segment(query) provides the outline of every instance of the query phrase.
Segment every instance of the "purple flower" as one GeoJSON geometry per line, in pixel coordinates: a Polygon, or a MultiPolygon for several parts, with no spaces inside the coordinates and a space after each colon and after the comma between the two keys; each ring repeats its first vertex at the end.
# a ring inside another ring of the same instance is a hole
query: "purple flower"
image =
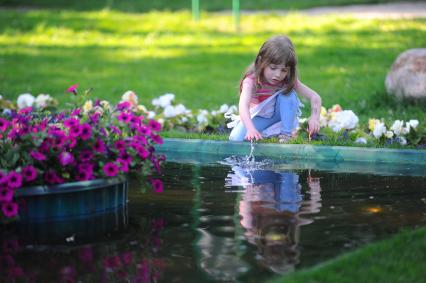
{"type": "Polygon", "coordinates": [[[149,128],[145,126],[140,126],[142,127],[138,127],[138,132],[144,135],[148,135],[152,133],[151,132],[150,128],[149,128]]]}
{"type": "Polygon", "coordinates": [[[158,135],[152,134],[151,137],[154,143],[159,144],[163,144],[163,139],[158,135]]]}
{"type": "Polygon", "coordinates": [[[150,154],[149,151],[148,151],[143,147],[142,146],[137,149],[138,154],[142,159],[146,159],[149,155],[150,154]]]}
{"type": "Polygon", "coordinates": [[[29,166],[25,166],[22,170],[22,174],[27,182],[30,182],[36,179],[37,177],[37,172],[35,168],[31,165],[27,165],[29,166]]]}
{"type": "Polygon", "coordinates": [[[9,126],[10,124],[10,122],[9,121],[5,119],[0,117],[0,132],[5,132],[9,126]]]}
{"type": "Polygon", "coordinates": [[[2,205],[2,211],[5,216],[10,218],[16,216],[18,212],[18,206],[16,203],[12,202],[3,202],[2,205]]]}
{"type": "Polygon", "coordinates": [[[83,247],[79,252],[79,257],[81,261],[86,262],[92,262],[94,257],[93,256],[93,252],[92,247],[83,247]]]}
{"type": "Polygon", "coordinates": [[[45,179],[46,183],[51,184],[61,183],[61,180],[63,183],[63,181],[57,174],[55,170],[51,169],[46,172],[45,171],[44,177],[44,181],[45,179]]]}
{"type": "Polygon", "coordinates": [[[123,123],[128,123],[130,122],[132,117],[129,113],[123,112],[122,112],[118,115],[117,119],[120,121],[125,122],[123,123]]]}
{"type": "Polygon", "coordinates": [[[3,184],[7,182],[7,174],[1,171],[0,172],[0,184],[3,184]]]}
{"type": "Polygon", "coordinates": [[[115,142],[114,145],[117,150],[121,152],[125,150],[126,149],[126,145],[125,141],[121,140],[119,140],[115,142]]]}
{"type": "Polygon", "coordinates": [[[71,153],[63,151],[63,152],[60,153],[58,159],[59,157],[59,162],[61,165],[62,166],[66,166],[74,163],[75,160],[73,155],[71,153]]]}
{"type": "Polygon", "coordinates": [[[151,129],[152,130],[157,132],[161,131],[161,124],[155,120],[151,120],[153,119],[149,120],[149,126],[151,129]]]}
{"type": "Polygon", "coordinates": [[[97,139],[93,147],[93,148],[96,152],[103,153],[107,150],[106,149],[105,143],[100,139],[97,139]]]}
{"type": "Polygon", "coordinates": [[[14,193],[14,191],[7,188],[3,188],[1,189],[0,190],[0,203],[4,202],[8,202],[12,201],[14,193]]]}
{"type": "Polygon", "coordinates": [[[75,95],[77,95],[77,90],[78,84],[75,84],[71,86],[67,89],[67,92],[72,93],[75,95]]]}
{"type": "Polygon", "coordinates": [[[151,184],[153,188],[153,190],[154,192],[159,193],[163,192],[164,187],[163,186],[163,182],[159,179],[151,179],[150,182],[151,180],[151,184]]]}
{"type": "Polygon", "coordinates": [[[88,124],[83,124],[81,127],[81,133],[80,137],[82,140],[86,140],[90,138],[92,134],[92,129],[90,125],[88,124]]]}
{"type": "Polygon", "coordinates": [[[131,155],[124,151],[120,153],[120,159],[127,163],[128,164],[130,164],[132,161],[133,160],[131,155]]]}
{"type": "Polygon", "coordinates": [[[111,162],[107,162],[103,167],[103,171],[106,176],[111,177],[115,176],[117,175],[119,170],[118,166],[115,163],[111,162]]]}
{"type": "Polygon", "coordinates": [[[71,126],[69,130],[69,135],[70,137],[74,137],[75,138],[80,136],[82,132],[82,129],[80,125],[74,125],[76,126],[71,126]]]}
{"type": "Polygon", "coordinates": [[[76,126],[80,124],[79,120],[75,118],[69,118],[65,120],[64,121],[64,126],[68,128],[70,128],[74,126],[76,126]]]}
{"type": "Polygon", "coordinates": [[[22,185],[22,175],[14,171],[10,171],[8,175],[8,184],[9,188],[20,188],[22,185]]]}
{"type": "Polygon", "coordinates": [[[76,179],[81,181],[84,180],[90,180],[94,178],[93,173],[93,165],[89,163],[81,163],[83,164],[79,164],[77,168],[78,168],[76,176],[76,179]]]}
{"type": "Polygon", "coordinates": [[[105,258],[103,264],[106,269],[113,269],[118,268],[121,264],[120,258],[117,256],[113,256],[105,258]]]}
{"type": "Polygon", "coordinates": [[[121,131],[119,128],[113,125],[111,125],[110,128],[111,132],[118,135],[121,135],[122,132],[121,131]]]}
{"type": "Polygon", "coordinates": [[[86,150],[82,150],[79,155],[79,160],[83,162],[86,162],[92,160],[93,156],[93,155],[92,151],[91,151],[87,149],[86,150]]]}
{"type": "Polygon", "coordinates": [[[131,103],[127,101],[122,101],[124,102],[119,102],[121,103],[117,104],[116,109],[120,111],[127,109],[131,107],[131,103]]]}
{"type": "Polygon", "coordinates": [[[96,125],[98,123],[100,115],[100,113],[96,112],[90,115],[89,116],[89,117],[92,122],[92,123],[96,125]]]}

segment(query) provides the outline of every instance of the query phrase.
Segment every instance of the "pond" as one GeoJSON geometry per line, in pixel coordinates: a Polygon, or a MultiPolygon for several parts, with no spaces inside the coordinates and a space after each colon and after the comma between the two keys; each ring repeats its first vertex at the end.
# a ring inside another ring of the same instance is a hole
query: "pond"
{"type": "MultiPolygon", "coordinates": [[[[373,166],[374,170],[365,170],[361,173],[353,173],[350,166],[315,166],[306,164],[259,159],[255,166],[243,166],[237,159],[221,158],[207,162],[183,162],[172,158],[165,164],[163,180],[165,185],[163,193],[139,193],[137,181],[130,184],[128,207],[121,211],[82,222],[73,235],[60,239],[47,233],[50,225],[24,228],[11,225],[5,227],[0,234],[1,253],[0,282],[9,282],[18,278],[23,282],[263,282],[277,275],[312,266],[372,242],[387,238],[405,228],[409,229],[426,224],[426,177],[407,167],[397,170],[384,170],[390,166],[373,166]]],[[[364,164],[357,164],[356,168],[369,168],[364,164]]]]}

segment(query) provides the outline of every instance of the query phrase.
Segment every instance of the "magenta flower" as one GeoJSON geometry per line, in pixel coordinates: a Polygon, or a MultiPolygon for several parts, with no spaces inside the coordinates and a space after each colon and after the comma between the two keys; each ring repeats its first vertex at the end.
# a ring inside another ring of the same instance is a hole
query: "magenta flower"
{"type": "Polygon", "coordinates": [[[115,163],[111,162],[107,162],[103,167],[103,171],[106,176],[111,177],[115,176],[117,175],[119,170],[118,166],[115,163]]]}
{"type": "Polygon", "coordinates": [[[119,140],[115,142],[114,145],[117,150],[121,152],[125,150],[126,149],[126,145],[125,141],[121,140],[119,140]]]}
{"type": "Polygon", "coordinates": [[[14,193],[14,191],[7,188],[3,188],[1,189],[0,190],[0,203],[4,202],[8,202],[12,201],[14,193]]]}
{"type": "Polygon", "coordinates": [[[18,206],[16,203],[12,202],[3,202],[2,205],[2,211],[5,216],[10,218],[16,216],[18,212],[18,206]]]}
{"type": "Polygon", "coordinates": [[[78,119],[74,118],[69,118],[65,120],[64,121],[64,126],[68,128],[70,128],[74,126],[76,126],[80,124],[80,121],[78,119]]]}
{"type": "Polygon", "coordinates": [[[97,139],[93,147],[93,148],[96,152],[103,153],[107,150],[106,149],[105,143],[100,139],[97,139]]]}
{"type": "Polygon", "coordinates": [[[80,137],[82,140],[87,140],[91,137],[92,133],[92,129],[90,125],[88,124],[84,124],[79,128],[81,128],[81,132],[80,137]]]}
{"type": "Polygon", "coordinates": [[[121,103],[117,104],[116,109],[120,111],[131,108],[132,104],[131,103],[127,101],[122,101],[124,102],[119,102],[121,103]]]}
{"type": "Polygon", "coordinates": [[[7,174],[1,171],[0,172],[0,184],[3,184],[7,182],[7,174]]]}
{"type": "Polygon", "coordinates": [[[69,132],[69,136],[75,138],[79,137],[81,135],[82,131],[82,129],[80,125],[78,125],[70,127],[69,132]]]}
{"type": "Polygon", "coordinates": [[[113,269],[118,268],[121,264],[120,258],[117,256],[113,256],[105,258],[103,264],[106,269],[113,269]]]}
{"type": "Polygon", "coordinates": [[[152,130],[156,132],[162,131],[161,130],[161,125],[160,123],[156,121],[151,119],[150,121],[149,119],[149,126],[151,129],[152,130]]]}
{"type": "Polygon", "coordinates": [[[118,159],[122,160],[128,164],[130,164],[131,163],[133,159],[131,155],[124,151],[122,152],[121,152],[119,156],[121,157],[118,159]]]}
{"type": "Polygon", "coordinates": [[[8,175],[8,184],[9,188],[20,188],[22,185],[22,175],[14,171],[10,171],[8,175]]]}
{"type": "Polygon", "coordinates": [[[79,252],[79,257],[81,261],[86,262],[92,262],[94,257],[93,256],[93,252],[92,247],[83,247],[79,252]]]}
{"type": "Polygon", "coordinates": [[[30,156],[34,159],[39,161],[43,161],[46,160],[46,156],[43,154],[37,151],[31,151],[30,156]]]}
{"type": "Polygon", "coordinates": [[[79,160],[83,162],[87,162],[91,160],[92,160],[93,156],[93,152],[89,150],[85,149],[87,150],[83,150],[79,155],[79,160]]]}
{"type": "Polygon", "coordinates": [[[27,165],[29,166],[25,166],[22,170],[22,174],[27,182],[30,182],[36,179],[37,177],[37,172],[35,168],[31,165],[27,165]]]}
{"type": "Polygon", "coordinates": [[[45,171],[44,177],[44,181],[45,179],[46,183],[51,184],[62,183],[63,181],[57,174],[55,170],[51,169],[46,172],[45,171]]]}
{"type": "Polygon", "coordinates": [[[153,134],[152,133],[151,137],[154,143],[159,144],[163,144],[163,138],[162,140],[161,136],[153,134]]]}
{"type": "Polygon", "coordinates": [[[154,192],[159,193],[163,192],[163,182],[159,179],[152,179],[150,180],[152,185],[153,189],[154,192]]]}
{"type": "Polygon", "coordinates": [[[63,152],[60,153],[58,159],[59,157],[59,162],[61,165],[62,166],[66,166],[74,163],[75,160],[73,155],[71,153],[63,151],[63,152]]]}
{"type": "Polygon", "coordinates": [[[142,159],[146,159],[149,155],[150,154],[149,151],[148,151],[143,147],[142,146],[137,149],[138,154],[142,159]]]}
{"type": "Polygon", "coordinates": [[[121,131],[119,128],[113,125],[111,127],[110,125],[111,132],[118,135],[121,135],[122,132],[121,131]]]}
{"type": "Polygon", "coordinates": [[[145,126],[140,126],[142,127],[138,127],[138,132],[144,135],[150,135],[151,133],[151,132],[150,128],[149,128],[145,126]]]}
{"type": "Polygon", "coordinates": [[[77,90],[78,84],[75,84],[71,86],[67,89],[67,92],[72,93],[75,95],[77,95],[77,90]]]}
{"type": "Polygon", "coordinates": [[[118,115],[117,119],[120,121],[125,122],[123,123],[128,123],[130,122],[132,117],[129,113],[123,112],[122,112],[118,115]]]}
{"type": "Polygon", "coordinates": [[[0,132],[5,132],[9,126],[10,124],[10,122],[9,121],[5,119],[0,117],[0,132]]]}

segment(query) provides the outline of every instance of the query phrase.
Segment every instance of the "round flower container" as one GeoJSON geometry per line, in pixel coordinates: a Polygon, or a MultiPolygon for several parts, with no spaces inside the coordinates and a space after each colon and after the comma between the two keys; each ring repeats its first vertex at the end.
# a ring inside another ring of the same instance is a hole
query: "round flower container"
{"type": "Polygon", "coordinates": [[[127,219],[128,183],[126,178],[106,178],[87,181],[65,183],[57,185],[24,187],[16,191],[16,196],[20,205],[18,225],[22,235],[34,241],[41,242],[68,242],[76,240],[80,241],[92,240],[109,233],[122,230],[127,226],[127,219]]]}
{"type": "Polygon", "coordinates": [[[44,186],[23,187],[17,190],[15,195],[21,204],[19,213],[20,221],[42,221],[61,220],[90,217],[119,209],[127,205],[128,193],[128,181],[124,178],[104,178],[87,181],[73,182],[61,184],[44,186]]]}

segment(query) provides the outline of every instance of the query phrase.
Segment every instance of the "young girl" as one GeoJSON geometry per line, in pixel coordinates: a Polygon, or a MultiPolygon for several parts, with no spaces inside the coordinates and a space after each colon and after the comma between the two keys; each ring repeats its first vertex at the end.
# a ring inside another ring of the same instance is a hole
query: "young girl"
{"type": "Polygon", "coordinates": [[[309,100],[311,104],[311,115],[308,121],[308,129],[310,135],[318,132],[320,128],[319,117],[320,117],[321,99],[319,95],[300,81],[297,76],[296,66],[297,60],[293,44],[287,36],[274,36],[266,41],[260,49],[253,64],[250,65],[240,84],[240,95],[239,106],[240,122],[235,126],[230,135],[229,139],[233,141],[254,140],[262,139],[262,131],[275,124],[281,122],[279,129],[278,136],[280,142],[287,142],[295,133],[300,115],[299,102],[297,94],[301,95],[309,100]]]}

